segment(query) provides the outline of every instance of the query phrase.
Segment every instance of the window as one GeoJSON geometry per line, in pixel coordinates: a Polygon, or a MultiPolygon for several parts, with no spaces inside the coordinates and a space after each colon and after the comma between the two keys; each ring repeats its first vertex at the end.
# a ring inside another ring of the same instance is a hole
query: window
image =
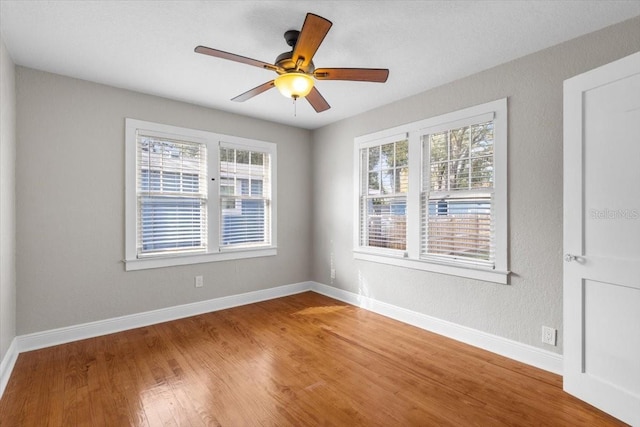
{"type": "Polygon", "coordinates": [[[428,259],[465,262],[493,267],[495,255],[492,231],[493,170],[494,123],[492,119],[486,122],[431,133],[422,136],[422,170],[421,209],[422,229],[427,231],[422,234],[421,257],[428,259]]]}
{"type": "Polygon", "coordinates": [[[355,258],[502,283],[507,283],[507,203],[506,198],[507,106],[506,99],[492,102],[357,138],[355,142],[356,158],[355,166],[357,187],[355,249],[355,258]]]}
{"type": "Polygon", "coordinates": [[[270,166],[269,155],[263,152],[246,149],[240,149],[231,144],[223,144],[220,149],[220,165],[221,187],[220,197],[221,217],[221,245],[226,246],[268,243],[270,238],[270,166]]]}
{"type": "Polygon", "coordinates": [[[361,148],[360,152],[362,168],[361,211],[362,215],[361,224],[361,244],[364,246],[406,250],[406,202],[408,183],[408,140],[404,140],[381,143],[361,148]]]}
{"type": "Polygon", "coordinates": [[[167,253],[176,253],[205,250],[207,246],[207,224],[206,148],[204,144],[169,139],[139,134],[136,142],[137,160],[136,198],[137,206],[137,257],[167,253]]]}
{"type": "Polygon", "coordinates": [[[126,269],[131,270],[260,256],[275,255],[275,176],[276,148],[275,144],[136,120],[126,119],[126,269]]]}

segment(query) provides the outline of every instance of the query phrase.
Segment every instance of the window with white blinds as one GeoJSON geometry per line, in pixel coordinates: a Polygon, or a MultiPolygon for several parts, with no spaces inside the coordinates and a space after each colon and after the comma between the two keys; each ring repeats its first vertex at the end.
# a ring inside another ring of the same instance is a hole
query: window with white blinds
{"type": "Polygon", "coordinates": [[[422,230],[421,257],[447,261],[458,261],[493,267],[495,255],[494,224],[493,218],[494,122],[490,121],[439,131],[424,135],[422,139],[423,143],[421,207],[422,230]]]}
{"type": "Polygon", "coordinates": [[[270,243],[271,206],[270,183],[270,154],[256,149],[239,148],[232,145],[221,144],[220,151],[220,211],[221,217],[220,244],[222,248],[233,247],[262,245],[270,243]]]}
{"type": "Polygon", "coordinates": [[[379,248],[406,250],[406,203],[408,184],[408,141],[405,139],[366,147],[360,150],[361,171],[360,216],[360,245],[365,246],[379,248]]]}
{"type": "Polygon", "coordinates": [[[507,102],[505,98],[355,138],[354,145],[354,172],[356,200],[354,206],[354,257],[358,259],[500,283],[508,283],[507,248],[507,102]]]}
{"type": "Polygon", "coordinates": [[[137,257],[165,253],[176,253],[207,250],[207,195],[206,176],[207,154],[205,144],[164,138],[138,133],[137,138],[137,241],[137,257]]]}
{"type": "Polygon", "coordinates": [[[125,119],[125,267],[126,271],[188,264],[277,255],[277,199],[276,194],[277,146],[273,143],[132,119],[125,119]]]}

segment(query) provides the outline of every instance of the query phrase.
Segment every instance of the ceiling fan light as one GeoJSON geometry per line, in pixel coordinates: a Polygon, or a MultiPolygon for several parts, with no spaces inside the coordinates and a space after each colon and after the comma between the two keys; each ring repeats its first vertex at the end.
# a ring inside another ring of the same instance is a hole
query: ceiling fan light
{"type": "Polygon", "coordinates": [[[304,73],[296,72],[289,72],[278,76],[274,81],[275,86],[283,96],[296,99],[300,97],[304,97],[308,95],[314,86],[314,82],[312,77],[304,73]]]}

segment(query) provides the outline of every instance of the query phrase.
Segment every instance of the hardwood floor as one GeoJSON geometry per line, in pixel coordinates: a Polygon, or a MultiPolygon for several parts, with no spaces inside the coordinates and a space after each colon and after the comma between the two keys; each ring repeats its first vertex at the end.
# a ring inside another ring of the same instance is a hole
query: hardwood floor
{"type": "Polygon", "coordinates": [[[561,391],[561,377],[375,314],[314,293],[301,294],[20,354],[0,405],[0,426],[202,426],[330,425],[343,426],[447,426],[525,426],[530,425],[591,426],[624,424],[561,391]]]}

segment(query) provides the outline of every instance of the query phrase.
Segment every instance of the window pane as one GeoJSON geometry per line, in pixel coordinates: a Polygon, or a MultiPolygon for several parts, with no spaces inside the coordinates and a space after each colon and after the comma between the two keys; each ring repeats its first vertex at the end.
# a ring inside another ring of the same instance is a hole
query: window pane
{"type": "Polygon", "coordinates": [[[263,180],[253,179],[252,178],[250,188],[251,186],[251,195],[253,196],[257,196],[259,197],[264,195],[263,192],[263,180]]]}
{"type": "Polygon", "coordinates": [[[249,192],[249,179],[245,179],[241,178],[236,181],[240,184],[240,195],[246,196],[250,195],[249,192]]]}
{"type": "Polygon", "coordinates": [[[408,140],[404,140],[396,143],[396,151],[395,166],[397,167],[408,166],[408,140]]]}
{"type": "Polygon", "coordinates": [[[364,245],[385,248],[406,250],[406,198],[401,197],[399,198],[376,198],[366,199],[366,230],[367,240],[364,245]]]}
{"type": "Polygon", "coordinates": [[[220,181],[220,193],[222,202],[221,203],[221,207],[223,210],[228,209],[235,209],[235,199],[231,198],[226,198],[225,196],[235,196],[235,183],[233,179],[221,178],[220,181]]]}
{"type": "Polygon", "coordinates": [[[235,162],[239,164],[249,164],[250,154],[250,152],[245,150],[235,150],[236,152],[236,157],[235,162]]]}
{"type": "Polygon", "coordinates": [[[220,161],[223,162],[232,162],[234,158],[234,151],[233,149],[225,148],[221,148],[220,151],[220,161]]]}
{"type": "Polygon", "coordinates": [[[428,217],[426,247],[426,255],[441,255],[451,258],[493,262],[492,240],[491,195],[479,198],[461,199],[445,199],[429,200],[427,213],[428,217]]]}
{"type": "Polygon", "coordinates": [[[167,172],[163,172],[163,191],[168,192],[180,192],[180,174],[176,172],[171,172],[165,171],[167,172]]]}
{"type": "Polygon", "coordinates": [[[160,191],[160,172],[156,171],[142,170],[141,173],[141,181],[139,187],[139,191],[160,191]]]}
{"type": "Polygon", "coordinates": [[[448,160],[448,132],[441,132],[429,136],[429,142],[430,158],[431,162],[443,162],[448,160]]]}
{"type": "Polygon", "coordinates": [[[472,156],[484,156],[493,154],[494,139],[493,132],[493,122],[482,123],[471,127],[471,152],[472,156]]]}
{"type": "Polygon", "coordinates": [[[469,158],[463,158],[458,160],[451,162],[449,170],[450,172],[450,189],[453,190],[469,189],[469,158]]]}
{"type": "Polygon", "coordinates": [[[199,178],[197,174],[190,174],[184,173],[182,176],[182,191],[185,192],[197,193],[199,190],[199,178]]]}
{"type": "Polygon", "coordinates": [[[408,193],[408,167],[404,167],[395,170],[395,186],[396,184],[395,193],[408,193]]]}
{"type": "Polygon", "coordinates": [[[369,195],[373,195],[380,194],[380,173],[378,172],[372,172],[368,173],[368,193],[369,195]]]}
{"type": "Polygon", "coordinates": [[[376,147],[372,147],[368,149],[368,169],[369,171],[380,170],[380,147],[378,146],[376,147]]]}
{"type": "Polygon", "coordinates": [[[203,203],[200,199],[194,198],[142,197],[140,220],[140,232],[142,251],[147,253],[183,249],[196,249],[204,247],[203,230],[203,203]]]}
{"type": "Polygon", "coordinates": [[[234,199],[229,199],[222,197],[222,205],[234,205],[235,209],[227,211],[223,210],[222,217],[222,245],[244,244],[251,243],[265,243],[267,200],[250,200],[238,198],[234,199]]]}
{"type": "Polygon", "coordinates": [[[233,179],[224,178],[220,178],[220,194],[223,195],[235,195],[235,183],[233,179]]]}
{"type": "Polygon", "coordinates": [[[449,152],[450,160],[454,161],[460,159],[469,157],[470,145],[470,131],[469,127],[462,127],[464,128],[454,129],[449,131],[449,152]]]}
{"type": "Polygon", "coordinates": [[[393,194],[395,189],[394,178],[394,169],[386,169],[381,172],[382,180],[382,194],[393,194]]]}
{"type": "Polygon", "coordinates": [[[381,146],[381,156],[380,163],[382,168],[387,168],[395,166],[395,143],[390,143],[381,146]]]}
{"type": "Polygon", "coordinates": [[[493,156],[487,156],[485,157],[476,158],[472,160],[472,170],[471,177],[472,183],[471,188],[489,188],[493,187],[493,156]]]}
{"type": "Polygon", "coordinates": [[[433,163],[430,165],[431,173],[431,181],[430,179],[431,190],[436,191],[447,191],[449,188],[449,176],[448,172],[449,162],[443,162],[441,163],[433,163]]]}
{"type": "Polygon", "coordinates": [[[264,163],[264,153],[255,152],[251,152],[251,164],[254,165],[263,165],[264,163]]]}

